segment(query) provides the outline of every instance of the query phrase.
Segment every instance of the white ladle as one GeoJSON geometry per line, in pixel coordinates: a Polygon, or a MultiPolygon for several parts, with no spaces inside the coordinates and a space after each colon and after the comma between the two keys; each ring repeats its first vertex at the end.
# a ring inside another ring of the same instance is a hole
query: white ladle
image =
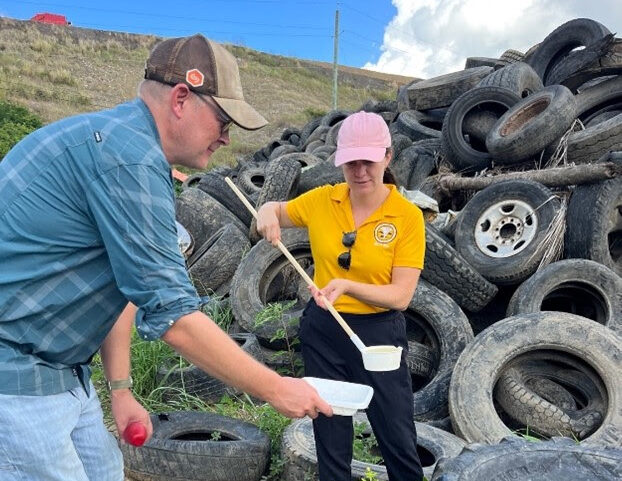
{"type": "MultiPolygon", "coordinates": [[[[322,296],[324,302],[330,312],[347,334],[354,344],[361,352],[365,369],[371,371],[391,371],[399,368],[401,359],[402,347],[386,345],[371,346],[367,347],[361,340],[352,330],[336,309],[331,304],[326,297],[322,296]]],[[[317,288],[312,280],[283,244],[279,240],[277,246],[290,262],[302,277],[308,285],[317,288]]],[[[256,219],[257,217],[257,212],[242,193],[228,177],[225,177],[225,181],[256,219]]]]}

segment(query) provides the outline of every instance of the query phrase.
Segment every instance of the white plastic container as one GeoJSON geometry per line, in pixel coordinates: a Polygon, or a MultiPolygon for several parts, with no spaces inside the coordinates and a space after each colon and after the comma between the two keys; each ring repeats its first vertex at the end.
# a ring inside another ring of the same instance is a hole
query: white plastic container
{"type": "Polygon", "coordinates": [[[372,387],[366,385],[313,377],[304,377],[303,379],[315,388],[318,392],[321,398],[331,405],[334,415],[351,416],[358,410],[367,408],[372,397],[374,391],[372,387]]]}
{"type": "Polygon", "coordinates": [[[401,361],[402,347],[388,346],[381,345],[379,346],[367,346],[362,353],[363,364],[366,370],[371,371],[390,371],[398,369],[401,361]]]}

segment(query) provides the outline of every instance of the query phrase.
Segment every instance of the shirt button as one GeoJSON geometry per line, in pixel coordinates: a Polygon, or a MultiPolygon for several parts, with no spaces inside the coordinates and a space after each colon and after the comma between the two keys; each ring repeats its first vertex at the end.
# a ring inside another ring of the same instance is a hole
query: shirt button
{"type": "Polygon", "coordinates": [[[143,334],[143,338],[146,339],[149,337],[145,334],[144,336],[143,334]]]}
{"type": "Polygon", "coordinates": [[[168,324],[170,325],[168,326],[172,326],[174,323],[174,321],[173,320],[169,320],[168,324]]]}

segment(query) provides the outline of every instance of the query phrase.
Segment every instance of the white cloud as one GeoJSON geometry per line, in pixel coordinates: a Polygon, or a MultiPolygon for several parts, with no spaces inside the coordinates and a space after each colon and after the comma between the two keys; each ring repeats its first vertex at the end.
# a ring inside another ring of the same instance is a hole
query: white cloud
{"type": "Polygon", "coordinates": [[[497,57],[507,49],[516,49],[524,52],[532,46],[544,39],[549,33],[562,24],[574,18],[584,17],[599,21],[612,31],[622,33],[622,1],[613,0],[509,0],[392,0],[397,10],[397,14],[385,29],[381,55],[376,63],[367,63],[363,68],[423,78],[427,78],[463,69],[467,57],[497,57]]]}

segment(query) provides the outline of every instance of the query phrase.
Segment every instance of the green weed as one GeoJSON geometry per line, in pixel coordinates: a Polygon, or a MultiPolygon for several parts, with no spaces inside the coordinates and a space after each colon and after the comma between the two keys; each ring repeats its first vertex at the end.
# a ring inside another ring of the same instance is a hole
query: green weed
{"type": "Polygon", "coordinates": [[[258,327],[268,322],[278,322],[282,325],[276,330],[275,335],[269,340],[272,342],[279,340],[285,341],[286,346],[285,350],[278,351],[273,355],[279,358],[285,360],[286,368],[279,370],[281,374],[290,375],[298,377],[302,374],[303,368],[302,362],[295,349],[299,342],[298,338],[291,339],[288,333],[288,327],[299,321],[295,319],[290,320],[288,326],[287,321],[283,318],[283,314],[296,304],[296,300],[289,301],[270,303],[261,311],[256,316],[254,325],[258,327]]]}

